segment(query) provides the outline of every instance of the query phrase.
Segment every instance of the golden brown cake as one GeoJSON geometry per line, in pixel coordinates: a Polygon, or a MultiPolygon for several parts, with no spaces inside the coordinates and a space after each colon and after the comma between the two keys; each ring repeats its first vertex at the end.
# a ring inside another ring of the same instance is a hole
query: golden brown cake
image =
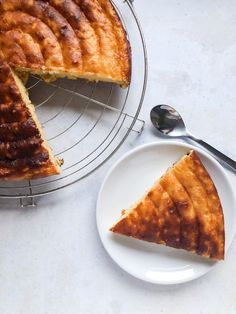
{"type": "Polygon", "coordinates": [[[126,87],[130,82],[131,64],[129,43],[127,39],[126,33],[118,16],[110,0],[0,0],[0,49],[3,51],[6,61],[18,71],[22,71],[37,74],[49,80],[59,77],[80,78],[84,78],[90,80],[98,80],[114,82],[126,87]]]}
{"type": "Polygon", "coordinates": [[[80,78],[113,82],[125,87],[129,85],[131,72],[131,57],[130,46],[123,26],[110,0],[0,0],[0,148],[0,179],[10,180],[31,179],[60,173],[59,161],[53,157],[51,150],[46,142],[41,128],[29,99],[25,88],[22,82],[26,82],[29,73],[36,74],[49,81],[53,80],[59,77],[80,78]],[[15,72],[10,67],[14,68],[15,72]]]}
{"type": "Polygon", "coordinates": [[[53,157],[51,150],[44,137],[42,129],[35,114],[34,107],[30,102],[25,88],[21,81],[13,72],[5,61],[0,57],[0,179],[9,180],[22,180],[39,178],[60,173],[59,160],[53,157]]]}
{"type": "Polygon", "coordinates": [[[164,174],[161,178],[143,198],[134,206],[129,211],[125,211],[119,222],[111,228],[113,232],[132,237],[142,240],[162,244],[176,248],[191,251],[203,256],[218,260],[224,259],[224,244],[225,240],[224,227],[224,218],[221,203],[215,186],[210,176],[195,151],[191,151],[188,155],[185,156],[164,174]]]}

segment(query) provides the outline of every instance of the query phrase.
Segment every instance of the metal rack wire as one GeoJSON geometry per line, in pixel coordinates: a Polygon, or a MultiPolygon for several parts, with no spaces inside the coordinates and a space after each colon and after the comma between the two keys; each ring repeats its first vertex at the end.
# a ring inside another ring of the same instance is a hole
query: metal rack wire
{"type": "Polygon", "coordinates": [[[138,118],[145,92],[147,79],[147,61],[146,48],[142,31],[131,1],[116,0],[112,1],[124,24],[132,47],[132,80],[129,88],[123,89],[113,84],[98,82],[94,83],[81,80],[74,80],[61,79],[49,84],[35,76],[31,76],[27,86],[32,101],[35,105],[37,114],[45,130],[46,135],[55,155],[63,158],[65,162],[63,166],[61,175],[43,179],[13,183],[0,183],[0,198],[20,198],[21,204],[34,206],[34,197],[43,195],[57,191],[74,183],[86,177],[102,165],[113,155],[126,139],[131,130],[141,133],[145,123],[138,118]]]}

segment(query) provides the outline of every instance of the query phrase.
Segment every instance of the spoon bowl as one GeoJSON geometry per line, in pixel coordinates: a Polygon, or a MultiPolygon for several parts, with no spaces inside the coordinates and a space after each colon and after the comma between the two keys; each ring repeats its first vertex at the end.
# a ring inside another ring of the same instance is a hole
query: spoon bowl
{"type": "Polygon", "coordinates": [[[174,137],[180,137],[185,136],[187,135],[187,131],[183,120],[181,116],[175,109],[168,105],[159,105],[154,107],[151,111],[150,116],[152,123],[157,130],[163,134],[166,135],[174,137]]]}

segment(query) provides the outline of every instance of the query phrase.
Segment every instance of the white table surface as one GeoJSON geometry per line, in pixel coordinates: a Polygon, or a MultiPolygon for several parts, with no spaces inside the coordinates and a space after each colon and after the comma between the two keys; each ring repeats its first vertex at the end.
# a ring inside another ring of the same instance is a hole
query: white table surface
{"type": "MultiPolygon", "coordinates": [[[[111,160],[92,176],[57,194],[37,199],[37,207],[21,209],[14,201],[0,201],[0,314],[7,314],[61,314],[109,314],[196,313],[236,313],[235,289],[236,283],[236,268],[235,264],[236,240],[232,245],[224,262],[219,264],[211,273],[195,281],[186,284],[168,287],[157,286],[145,283],[130,276],[117,267],[104,250],[98,236],[95,219],[96,200],[101,183],[108,169],[125,152],[138,145],[160,139],[155,136],[148,119],[150,107],[157,104],[168,103],[177,108],[182,114],[192,132],[236,159],[236,135],[235,131],[236,107],[236,0],[135,0],[135,7],[143,26],[147,44],[149,59],[149,76],[148,87],[141,117],[146,120],[146,127],[141,137],[131,134],[126,142],[111,160]]],[[[230,174],[233,186],[236,186],[235,175],[230,174]]]]}

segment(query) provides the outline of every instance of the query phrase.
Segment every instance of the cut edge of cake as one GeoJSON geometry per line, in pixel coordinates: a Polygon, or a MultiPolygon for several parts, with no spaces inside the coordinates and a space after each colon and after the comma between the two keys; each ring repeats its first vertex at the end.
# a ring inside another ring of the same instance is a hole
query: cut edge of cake
{"type": "Polygon", "coordinates": [[[66,71],[62,69],[52,69],[54,70],[48,69],[38,69],[28,68],[16,66],[14,64],[10,64],[11,67],[16,71],[17,75],[24,77],[27,77],[27,75],[31,74],[39,76],[41,79],[48,83],[49,83],[61,78],[66,78],[74,80],[79,79],[84,79],[88,81],[95,82],[102,82],[113,83],[119,85],[123,88],[124,88],[128,87],[130,83],[130,79],[127,77],[123,79],[117,80],[111,77],[106,76],[102,74],[86,73],[87,72],[82,73],[74,72],[70,70],[66,71]]]}

